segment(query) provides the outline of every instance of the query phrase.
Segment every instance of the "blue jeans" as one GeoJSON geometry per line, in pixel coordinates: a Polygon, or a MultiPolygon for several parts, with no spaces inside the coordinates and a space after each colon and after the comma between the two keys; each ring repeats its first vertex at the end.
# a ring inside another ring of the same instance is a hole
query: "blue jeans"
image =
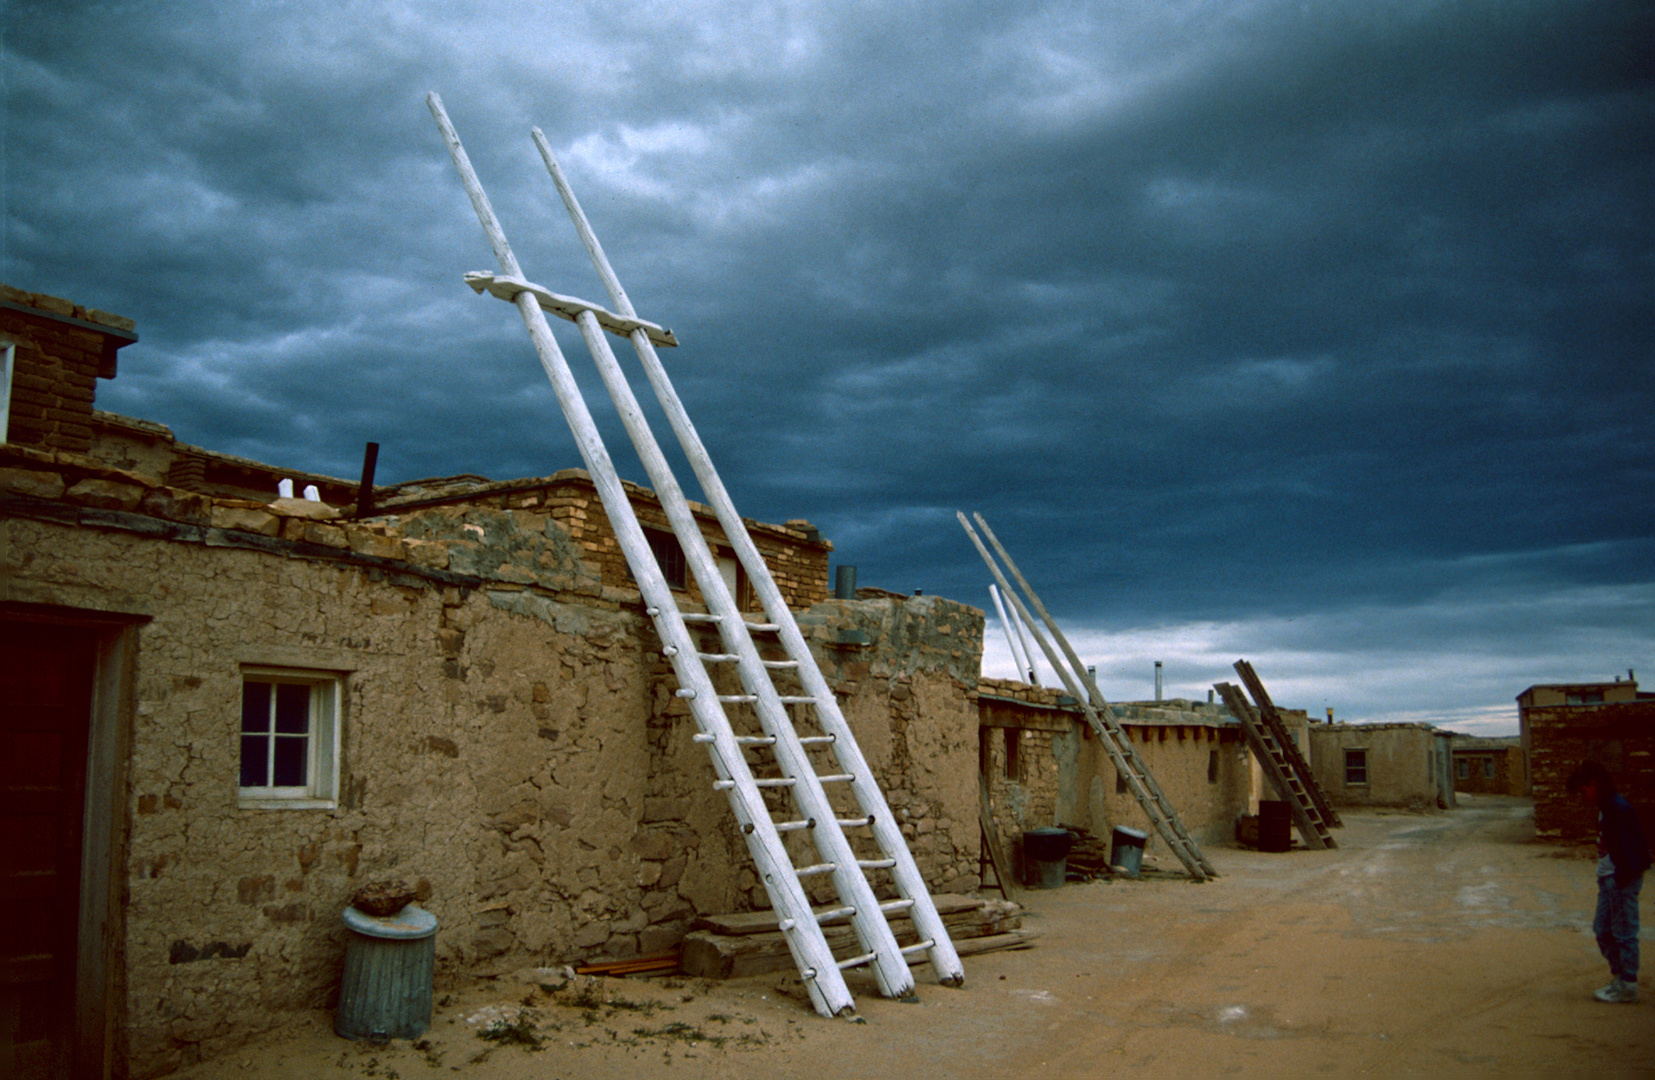
{"type": "Polygon", "coordinates": [[[1634,985],[1638,978],[1639,956],[1639,922],[1638,901],[1643,879],[1641,875],[1630,887],[1620,888],[1613,876],[1598,877],[1599,891],[1593,928],[1600,951],[1608,962],[1613,976],[1634,985]]]}

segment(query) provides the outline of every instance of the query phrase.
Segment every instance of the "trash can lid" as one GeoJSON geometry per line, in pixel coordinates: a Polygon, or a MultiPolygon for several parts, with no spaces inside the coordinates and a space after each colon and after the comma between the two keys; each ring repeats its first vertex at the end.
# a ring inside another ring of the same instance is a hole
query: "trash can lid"
{"type": "Polygon", "coordinates": [[[1117,835],[1143,840],[1147,839],[1147,832],[1123,826],[1116,826],[1112,832],[1117,835]]]}
{"type": "Polygon", "coordinates": [[[1029,836],[1052,837],[1070,835],[1070,830],[1060,827],[1038,827],[1025,830],[1024,835],[1029,836]]]}
{"type": "Polygon", "coordinates": [[[347,907],[343,914],[343,920],[347,928],[370,937],[385,939],[420,939],[434,934],[437,928],[437,919],[433,914],[413,904],[409,904],[396,914],[384,917],[377,917],[366,914],[353,907],[347,907]]]}

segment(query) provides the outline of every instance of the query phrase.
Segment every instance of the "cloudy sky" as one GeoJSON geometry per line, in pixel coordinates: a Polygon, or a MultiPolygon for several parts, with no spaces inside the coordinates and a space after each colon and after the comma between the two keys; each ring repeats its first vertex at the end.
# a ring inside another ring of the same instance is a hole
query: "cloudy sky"
{"type": "MultiPolygon", "coordinates": [[[[812,519],[864,583],[988,604],[986,572],[952,515],[981,510],[1117,700],[1148,698],[1160,658],[1169,695],[1199,696],[1246,656],[1281,702],[1353,720],[1424,719],[1483,734],[1515,732],[1514,696],[1533,682],[1611,678],[1637,667],[1655,685],[1655,48],[1655,8],[1639,0],[960,2],[470,3],[11,0],[3,5],[3,281],[135,318],[139,333],[99,406],[169,424],[183,442],[349,478],[377,440],[382,483],[442,474],[545,475],[579,460],[514,311],[460,281],[494,263],[422,98],[441,93],[531,279],[559,292],[604,299],[528,136],[543,127],[642,316],[673,328],[684,345],[664,357],[742,512],[764,520],[812,519]]],[[[628,477],[643,480],[604,401],[596,409],[628,477]]],[[[987,673],[1011,674],[1006,645],[991,626],[987,673]]],[[[590,370],[577,334],[562,336],[576,370],[590,370]]]]}

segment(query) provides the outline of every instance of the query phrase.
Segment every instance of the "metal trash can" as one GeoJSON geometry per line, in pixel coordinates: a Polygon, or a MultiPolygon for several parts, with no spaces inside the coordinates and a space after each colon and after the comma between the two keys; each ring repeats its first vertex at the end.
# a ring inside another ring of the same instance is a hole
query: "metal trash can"
{"type": "Polygon", "coordinates": [[[349,936],[335,1028],[337,1034],[348,1039],[381,1042],[393,1038],[414,1039],[428,1030],[431,1023],[436,916],[411,903],[393,916],[377,917],[365,914],[354,907],[346,907],[343,917],[349,936]]]}
{"type": "Polygon", "coordinates": [[[1022,839],[1025,862],[1025,873],[1030,887],[1055,888],[1064,885],[1066,874],[1066,860],[1073,841],[1072,833],[1062,828],[1049,827],[1025,830],[1022,839]]]}
{"type": "Polygon", "coordinates": [[[1111,866],[1123,869],[1129,876],[1136,877],[1140,874],[1143,855],[1148,836],[1146,832],[1122,826],[1113,828],[1110,861],[1111,866]]]}

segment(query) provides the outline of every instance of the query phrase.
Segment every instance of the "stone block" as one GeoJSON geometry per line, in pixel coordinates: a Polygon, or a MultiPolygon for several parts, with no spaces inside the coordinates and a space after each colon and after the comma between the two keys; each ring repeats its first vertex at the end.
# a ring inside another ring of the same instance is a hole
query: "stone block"
{"type": "Polygon", "coordinates": [[[7,493],[54,500],[63,496],[65,489],[63,478],[55,473],[12,468],[0,468],[0,490],[7,493]]]}
{"type": "Polygon", "coordinates": [[[250,532],[273,537],[280,535],[281,519],[265,510],[242,506],[218,503],[211,508],[211,523],[214,528],[250,532]]]}
{"type": "Polygon", "coordinates": [[[131,511],[137,509],[145,493],[143,487],[97,478],[87,478],[76,483],[67,490],[64,497],[69,501],[101,509],[131,511]]]}
{"type": "Polygon", "coordinates": [[[155,517],[186,524],[205,526],[211,524],[212,502],[205,496],[175,488],[161,487],[146,492],[139,505],[140,512],[155,517]]]}

